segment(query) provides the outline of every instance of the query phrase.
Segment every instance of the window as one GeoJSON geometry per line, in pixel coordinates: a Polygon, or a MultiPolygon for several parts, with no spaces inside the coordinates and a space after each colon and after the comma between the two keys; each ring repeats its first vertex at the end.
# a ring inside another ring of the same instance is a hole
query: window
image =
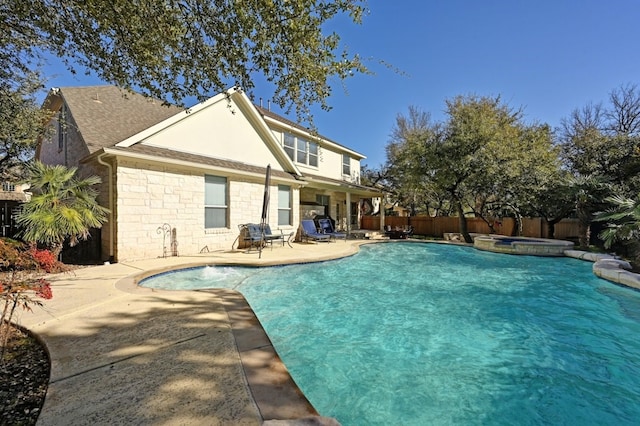
{"type": "Polygon", "coordinates": [[[318,167],[320,149],[318,144],[295,136],[293,134],[285,133],[284,136],[283,146],[285,151],[291,160],[298,163],[316,167],[318,167]]]}
{"type": "Polygon", "coordinates": [[[7,182],[3,182],[2,185],[2,191],[7,192],[14,192],[15,190],[15,185],[11,183],[7,182]]]}
{"type": "Polygon", "coordinates": [[[342,174],[345,175],[349,175],[351,174],[350,169],[350,158],[348,155],[344,154],[343,153],[342,160],[342,174]]]}
{"type": "Polygon", "coordinates": [[[297,142],[297,155],[296,162],[304,164],[308,164],[307,149],[307,141],[299,138],[297,142]]]}
{"type": "Polygon", "coordinates": [[[292,161],[295,161],[295,137],[291,134],[285,133],[284,136],[284,149],[287,154],[292,161]]]}
{"type": "Polygon", "coordinates": [[[278,185],[278,225],[291,225],[291,190],[290,186],[278,185]]]}
{"type": "Polygon", "coordinates": [[[313,142],[309,142],[308,145],[308,164],[311,166],[317,167],[318,165],[318,144],[313,142]]]}
{"type": "Polygon", "coordinates": [[[224,177],[205,175],[205,228],[220,228],[227,227],[227,179],[224,177]]]}

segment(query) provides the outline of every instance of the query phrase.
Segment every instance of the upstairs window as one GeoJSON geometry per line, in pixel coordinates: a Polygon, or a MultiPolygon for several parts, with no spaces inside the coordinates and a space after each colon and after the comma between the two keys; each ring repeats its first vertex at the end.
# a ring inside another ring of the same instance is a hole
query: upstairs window
{"type": "Polygon", "coordinates": [[[309,142],[308,145],[308,165],[315,167],[319,166],[318,165],[318,154],[319,148],[317,143],[313,142],[309,142]]]}
{"type": "Polygon", "coordinates": [[[3,182],[2,185],[2,191],[7,192],[14,192],[15,190],[15,185],[12,183],[7,182],[3,182]]]}
{"type": "Polygon", "coordinates": [[[307,141],[303,139],[298,138],[297,145],[296,161],[299,163],[304,164],[308,164],[307,147],[307,141]]]}
{"type": "Polygon", "coordinates": [[[284,137],[283,146],[285,151],[291,160],[298,163],[314,167],[318,167],[319,157],[319,146],[316,142],[312,142],[302,138],[293,135],[285,132],[284,137]]]}
{"type": "Polygon", "coordinates": [[[205,229],[216,228],[222,228],[227,227],[228,210],[227,199],[227,179],[223,177],[209,175],[205,175],[205,229]]]}
{"type": "Polygon", "coordinates": [[[292,161],[295,161],[295,138],[292,134],[285,133],[284,136],[284,149],[287,154],[292,161]]]}
{"type": "Polygon", "coordinates": [[[342,174],[345,175],[351,175],[350,158],[347,154],[343,154],[342,159],[342,174]]]}

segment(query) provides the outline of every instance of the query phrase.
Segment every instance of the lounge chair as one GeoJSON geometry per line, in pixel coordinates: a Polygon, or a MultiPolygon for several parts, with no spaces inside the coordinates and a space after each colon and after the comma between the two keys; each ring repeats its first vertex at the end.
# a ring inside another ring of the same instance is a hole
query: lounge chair
{"type": "Polygon", "coordinates": [[[344,238],[346,243],[347,234],[345,233],[338,232],[334,229],[331,219],[318,219],[318,223],[320,228],[320,232],[323,234],[329,235],[335,239],[340,238],[344,238]]]}
{"type": "Polygon", "coordinates": [[[324,241],[329,242],[331,238],[331,236],[327,234],[323,234],[318,232],[316,228],[315,224],[313,220],[302,220],[301,223],[302,230],[301,235],[301,239],[308,241],[310,239],[316,242],[320,241],[324,241]]]}

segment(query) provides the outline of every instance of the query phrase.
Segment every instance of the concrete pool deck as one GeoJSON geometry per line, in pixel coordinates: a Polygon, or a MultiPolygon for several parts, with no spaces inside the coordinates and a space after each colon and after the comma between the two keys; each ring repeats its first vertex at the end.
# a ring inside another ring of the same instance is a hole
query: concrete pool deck
{"type": "Polygon", "coordinates": [[[46,345],[51,361],[50,382],[45,402],[38,420],[38,425],[130,424],[257,425],[277,420],[306,419],[314,424],[337,424],[328,418],[320,418],[290,377],[243,297],[231,290],[189,291],[164,291],[137,287],[135,278],[178,267],[210,264],[267,265],[320,261],[352,255],[365,240],[351,240],[314,244],[293,243],[293,248],[283,247],[263,250],[261,260],[256,252],[222,251],[193,256],[172,257],[87,267],[51,276],[53,298],[31,312],[19,312],[15,321],[37,335],[46,345]]]}
{"type": "MultiPolygon", "coordinates": [[[[293,248],[279,247],[263,250],[261,260],[256,252],[222,251],[190,256],[162,258],[80,268],[70,273],[50,276],[54,298],[46,301],[43,308],[34,307],[33,312],[19,312],[17,322],[34,333],[45,343],[51,357],[51,371],[49,389],[38,421],[39,425],[139,424],[240,425],[278,424],[276,420],[294,420],[286,424],[337,424],[328,418],[320,418],[292,380],[244,298],[232,290],[166,291],[137,287],[137,279],[167,270],[207,264],[243,265],[270,265],[328,260],[353,255],[366,240],[348,240],[329,243],[293,243],[293,248]]],[[[582,253],[575,251],[572,256],[587,260],[582,253]]]]}

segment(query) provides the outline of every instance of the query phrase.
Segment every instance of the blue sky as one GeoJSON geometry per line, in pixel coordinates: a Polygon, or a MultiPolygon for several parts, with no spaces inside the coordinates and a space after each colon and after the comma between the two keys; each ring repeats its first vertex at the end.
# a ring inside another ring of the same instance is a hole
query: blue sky
{"type": "MultiPolygon", "coordinates": [[[[339,18],[330,26],[341,35],[343,44],[352,52],[370,60],[366,63],[376,75],[357,75],[343,84],[336,84],[329,102],[333,108],[329,113],[314,107],[314,121],[320,133],[363,154],[368,158],[361,163],[374,167],[384,163],[386,147],[398,114],[406,114],[410,105],[430,113],[435,121],[444,120],[445,99],[460,95],[498,96],[512,108],[523,108],[526,122],[545,122],[555,127],[575,109],[592,102],[606,102],[611,90],[626,84],[640,84],[640,1],[636,0],[396,0],[368,0],[370,12],[359,27],[339,18]],[[398,73],[381,65],[378,61],[384,61],[403,72],[398,73]]],[[[53,61],[46,71],[52,74],[47,86],[91,85],[100,83],[95,77],[72,77],[53,61]]],[[[265,105],[271,94],[256,87],[255,98],[263,97],[265,105]]]]}

